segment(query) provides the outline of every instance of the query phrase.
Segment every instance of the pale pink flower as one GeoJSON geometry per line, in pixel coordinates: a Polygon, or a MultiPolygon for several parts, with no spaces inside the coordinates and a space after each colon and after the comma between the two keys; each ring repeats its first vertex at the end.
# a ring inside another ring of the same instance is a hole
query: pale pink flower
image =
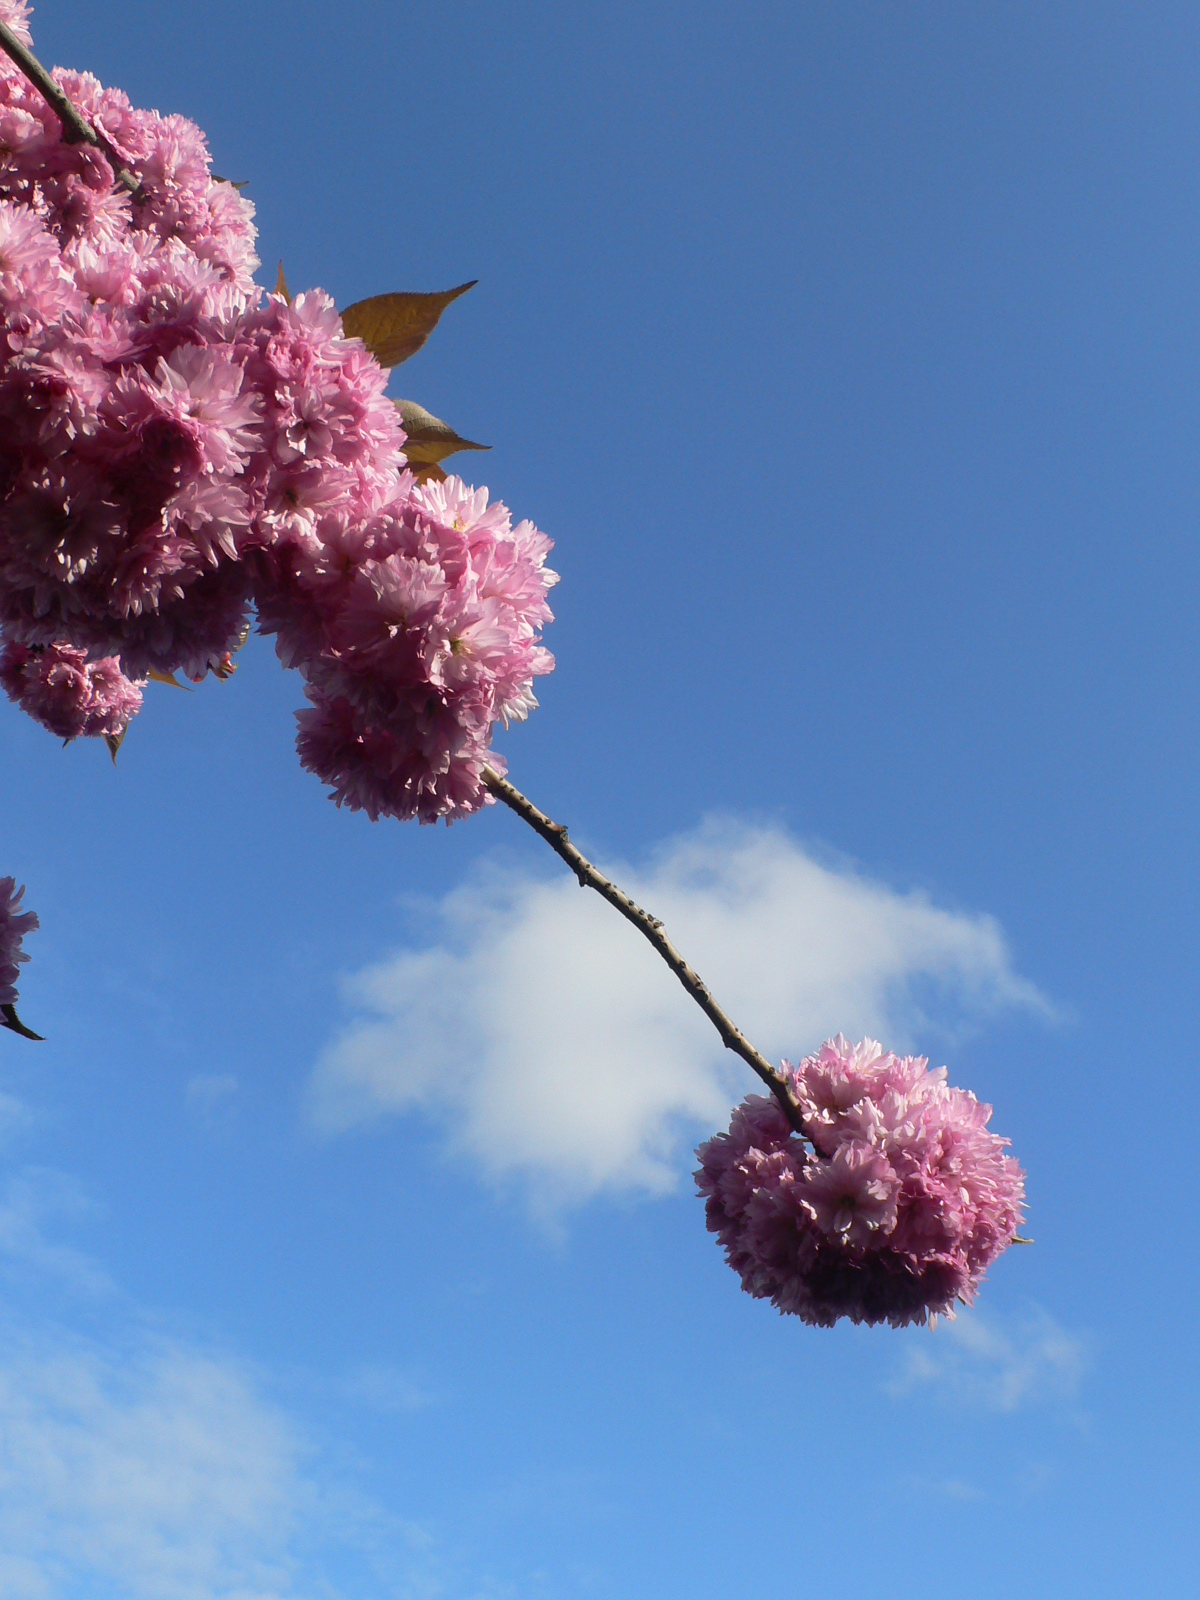
{"type": "Polygon", "coordinates": [[[830,1158],[808,1164],[799,1194],[820,1229],[837,1243],[848,1246],[868,1245],[876,1232],[890,1233],[896,1224],[899,1180],[885,1156],[868,1142],[854,1140],[841,1143],[830,1158]]]}
{"type": "MultiPolygon", "coordinates": [[[[32,36],[28,26],[28,20],[31,8],[26,0],[0,0],[0,18],[27,48],[32,47],[32,36]]],[[[7,56],[0,55],[0,61],[6,71],[13,72],[18,70],[7,56]]]]}
{"type": "Polygon", "coordinates": [[[6,202],[0,204],[0,275],[18,277],[29,269],[57,263],[59,254],[57,246],[34,212],[6,202]]]}

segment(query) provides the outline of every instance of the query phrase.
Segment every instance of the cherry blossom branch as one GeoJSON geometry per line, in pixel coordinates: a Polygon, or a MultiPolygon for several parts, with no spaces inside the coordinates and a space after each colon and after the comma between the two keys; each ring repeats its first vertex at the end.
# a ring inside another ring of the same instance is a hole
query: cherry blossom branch
{"type": "Polygon", "coordinates": [[[49,73],[6,24],[0,21],[0,48],[12,59],[51,107],[63,125],[63,138],[66,143],[87,143],[100,150],[112,168],[116,181],[136,196],[141,192],[141,181],[126,168],[120,155],[105,136],[83,118],[49,73]]]}
{"type": "Polygon", "coordinates": [[[489,767],[483,768],[482,779],[488,789],[545,840],[575,874],[581,887],[592,888],[643,934],[717,1030],[724,1046],[739,1055],[771,1090],[798,1136],[811,1143],[804,1131],[802,1113],[788,1076],[759,1053],[718,1005],[697,973],[690,967],[665,934],[662,922],[643,909],[601,872],[569,840],[567,828],[552,821],[519,790],[489,767]]]}

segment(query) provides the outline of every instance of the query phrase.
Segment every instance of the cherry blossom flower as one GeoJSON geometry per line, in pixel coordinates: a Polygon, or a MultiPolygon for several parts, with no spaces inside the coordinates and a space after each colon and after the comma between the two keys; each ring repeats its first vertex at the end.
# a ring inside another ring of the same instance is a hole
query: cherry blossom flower
{"type": "Polygon", "coordinates": [[[421,487],[406,473],[394,499],[360,522],[343,510],[316,520],[310,534],[284,539],[263,565],[256,592],[261,628],[276,634],[280,657],[305,675],[312,709],[299,713],[301,763],[330,785],[334,801],[351,809],[427,822],[466,816],[492,800],[481,779],[484,766],[505,770],[490,746],[494,725],[522,719],[535,704],[532,680],[552,669],[553,659],[540,642],[540,627],[552,617],[546,597],[557,577],[545,564],[552,542],[527,522],[513,527],[507,508],[456,478],[421,487]]]}
{"type": "Polygon", "coordinates": [[[946,1083],[945,1069],[930,1073],[926,1058],[895,1056],[870,1039],[853,1046],[840,1035],[789,1071],[810,1148],[798,1137],[776,1099],[750,1095],[734,1112],[729,1130],[700,1145],[697,1184],[706,1201],[708,1223],[749,1293],[817,1325],[831,1325],[843,1316],[855,1322],[905,1324],[953,1314],[956,1301],[970,1303],[987,1268],[1012,1241],[1022,1220],[1025,1181],[1018,1163],[1004,1152],[1008,1142],[987,1130],[992,1109],[946,1083]]]}
{"type": "Polygon", "coordinates": [[[0,1006],[14,1006],[18,995],[16,985],[20,964],[28,961],[30,956],[21,949],[24,935],[38,929],[39,923],[35,913],[21,910],[20,903],[25,891],[23,887],[18,890],[14,877],[0,877],[0,1006]]]}
{"type": "Polygon", "coordinates": [[[141,686],[124,676],[118,659],[111,657],[88,663],[85,651],[60,644],[30,647],[18,642],[9,642],[0,653],[0,682],[11,699],[52,733],[66,741],[82,736],[119,738],[142,705],[141,686]]]}
{"type": "MultiPolygon", "coordinates": [[[[26,0],[0,0],[0,21],[4,22],[27,48],[32,46],[32,38],[28,25],[28,20],[31,8],[26,0]]],[[[0,73],[7,71],[11,73],[17,69],[6,57],[0,55],[0,73]]]]}
{"type": "MultiPolygon", "coordinates": [[[[136,683],[152,674],[220,672],[244,636],[252,602],[284,661],[302,671],[311,708],[299,714],[301,760],[328,782],[339,805],[424,821],[467,815],[490,799],[482,780],[495,725],[523,719],[537,703],[532,682],[554,666],[540,639],[553,574],[544,565],[551,541],[457,478],[421,488],[405,469],[404,432],[382,368],[360,340],[347,338],[334,303],[322,292],[266,296],[253,281],[253,210],[230,186],[212,178],[204,135],[185,118],[141,111],[88,74],[57,71],[57,82],[141,180],[136,196],[118,188],[100,151],[65,140],[59,120],[20,72],[0,72],[0,625],[9,644],[9,692],[45,724],[68,737],[135,709],[136,683]],[[127,687],[102,707],[89,698],[113,670],[127,687]]],[[[13,0],[0,0],[13,27],[24,28],[28,12],[13,0]]]]}

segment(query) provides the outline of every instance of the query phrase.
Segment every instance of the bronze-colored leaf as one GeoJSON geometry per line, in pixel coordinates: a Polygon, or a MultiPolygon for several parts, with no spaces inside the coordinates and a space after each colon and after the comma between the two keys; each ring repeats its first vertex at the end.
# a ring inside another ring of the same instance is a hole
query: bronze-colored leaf
{"type": "Polygon", "coordinates": [[[214,182],[227,184],[236,190],[240,191],[248,186],[249,180],[236,181],[227,179],[214,173],[211,175],[214,182]]]}
{"type": "Polygon", "coordinates": [[[413,463],[411,469],[418,484],[424,484],[430,482],[444,482],[448,476],[443,467],[436,463],[413,463]]]}
{"type": "Polygon", "coordinates": [[[115,767],[118,752],[122,744],[128,727],[121,729],[119,735],[105,734],[104,739],[109,751],[112,761],[115,767]]]}
{"type": "Polygon", "coordinates": [[[21,1022],[18,1016],[14,1004],[2,1004],[0,1008],[0,1025],[28,1039],[37,1041],[44,1042],[43,1036],[37,1034],[21,1022]]]}
{"type": "Polygon", "coordinates": [[[173,673],[165,673],[153,668],[148,668],[148,675],[150,680],[190,692],[188,686],[181,684],[173,673]]]}
{"type": "Polygon", "coordinates": [[[346,336],[361,338],[383,367],[391,368],[406,360],[422,347],[448,305],[475,285],[478,280],[473,280],[447,291],[434,293],[401,292],[375,296],[353,304],[341,313],[346,336]]]}
{"type": "Polygon", "coordinates": [[[426,481],[419,470],[423,467],[437,465],[452,454],[465,450],[480,451],[491,447],[465,439],[446,423],[434,416],[417,403],[405,400],[396,400],[407,438],[404,448],[411,468],[421,481],[426,481]]]}
{"type": "Polygon", "coordinates": [[[289,290],[284,272],[282,259],[279,263],[276,288],[274,292],[282,297],[289,306],[292,302],[292,297],[289,290]]]}

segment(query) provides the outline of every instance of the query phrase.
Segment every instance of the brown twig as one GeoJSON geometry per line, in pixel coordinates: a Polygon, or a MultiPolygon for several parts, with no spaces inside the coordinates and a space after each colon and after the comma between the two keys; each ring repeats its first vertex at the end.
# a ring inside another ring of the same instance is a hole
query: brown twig
{"type": "Polygon", "coordinates": [[[119,153],[102,133],[91,126],[76,109],[49,73],[6,24],[0,21],[0,47],[17,65],[51,107],[62,123],[64,140],[68,143],[87,143],[100,150],[112,168],[116,181],[137,197],[141,192],[141,181],[127,169],[119,153]]]}
{"type": "Polygon", "coordinates": [[[522,793],[492,769],[484,767],[482,777],[488,789],[545,840],[575,874],[581,886],[593,889],[641,932],[715,1027],[725,1047],[735,1052],[754,1070],[775,1096],[796,1133],[811,1144],[804,1131],[802,1115],[788,1076],[759,1053],[716,1003],[706,985],[682,957],[665,934],[662,922],[644,910],[602,873],[570,842],[566,828],[552,821],[522,793]]]}

